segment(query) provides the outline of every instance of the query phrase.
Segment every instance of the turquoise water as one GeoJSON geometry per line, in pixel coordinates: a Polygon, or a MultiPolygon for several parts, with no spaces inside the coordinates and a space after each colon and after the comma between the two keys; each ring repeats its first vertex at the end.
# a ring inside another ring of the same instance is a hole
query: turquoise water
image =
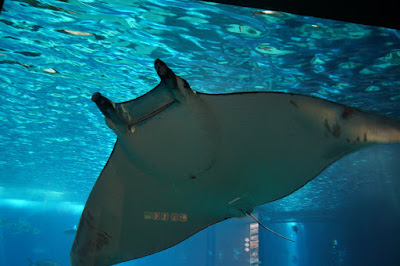
{"type": "MultiPolygon", "coordinates": [[[[105,124],[103,117],[90,98],[96,90],[117,102],[139,97],[160,82],[153,68],[154,59],[160,58],[189,82],[194,90],[204,92],[261,91],[280,91],[312,95],[400,119],[400,31],[246,8],[190,1],[51,1],[6,1],[0,20],[0,194],[0,265],[28,265],[27,257],[36,262],[47,258],[68,266],[68,253],[74,236],[62,232],[76,225],[87,196],[111,152],[116,137],[105,124]]],[[[369,262],[379,261],[378,256],[389,258],[386,266],[400,258],[389,247],[400,237],[395,224],[400,222],[399,155],[400,148],[397,144],[371,148],[351,155],[335,164],[306,186],[287,198],[259,208],[258,213],[264,222],[290,236],[299,238],[295,247],[269,235],[260,236],[260,260],[267,265],[321,265],[328,261],[333,265],[353,265],[364,262],[362,252],[372,254],[369,262]],[[298,233],[291,229],[296,224],[298,233]],[[369,241],[371,246],[362,245],[369,241]]],[[[126,264],[133,265],[248,265],[249,258],[240,239],[237,245],[231,232],[241,232],[251,221],[233,219],[212,227],[172,249],[126,264]],[[233,247],[222,244],[230,238],[233,247]]]]}

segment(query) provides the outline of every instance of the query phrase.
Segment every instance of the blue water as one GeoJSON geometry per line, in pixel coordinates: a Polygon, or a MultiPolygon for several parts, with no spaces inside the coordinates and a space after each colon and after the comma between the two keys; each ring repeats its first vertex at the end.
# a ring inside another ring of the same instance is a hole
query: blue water
{"type": "MultiPolygon", "coordinates": [[[[115,134],[105,125],[103,117],[90,99],[94,92],[99,91],[114,101],[126,101],[144,94],[159,82],[152,65],[156,58],[162,59],[179,75],[185,78],[195,90],[203,92],[262,91],[282,91],[316,96],[395,118],[400,120],[400,31],[293,15],[284,13],[184,0],[136,1],[66,1],[6,0],[0,22],[0,266],[29,265],[27,258],[33,261],[50,260],[69,266],[69,252],[74,235],[62,233],[77,224],[86,199],[109,155],[115,142],[115,134]]],[[[296,239],[296,245],[260,229],[256,232],[259,239],[258,255],[251,257],[245,246],[253,222],[249,219],[232,219],[208,228],[173,248],[145,258],[129,262],[124,265],[248,265],[256,258],[264,265],[400,265],[400,257],[397,248],[400,235],[400,145],[385,145],[367,149],[342,159],[292,196],[255,209],[259,219],[283,235],[296,239]]]]}

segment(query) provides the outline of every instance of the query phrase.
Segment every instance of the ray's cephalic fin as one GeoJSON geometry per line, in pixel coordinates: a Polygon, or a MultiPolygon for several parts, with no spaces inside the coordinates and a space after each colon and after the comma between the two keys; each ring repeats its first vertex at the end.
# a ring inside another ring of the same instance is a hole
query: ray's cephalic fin
{"type": "Polygon", "coordinates": [[[114,106],[112,101],[102,95],[98,92],[97,92],[92,95],[92,100],[98,107],[101,112],[102,112],[104,116],[110,119],[110,115],[112,110],[114,110],[114,106]]]}

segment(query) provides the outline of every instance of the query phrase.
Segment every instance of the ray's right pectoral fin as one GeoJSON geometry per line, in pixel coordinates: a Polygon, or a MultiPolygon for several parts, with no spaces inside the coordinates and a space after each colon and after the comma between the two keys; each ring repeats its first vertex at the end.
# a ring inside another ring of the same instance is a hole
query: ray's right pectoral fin
{"type": "Polygon", "coordinates": [[[193,194],[189,191],[176,191],[169,185],[143,172],[131,162],[122,146],[120,141],[117,141],[112,154],[94,186],[91,192],[82,215],[71,253],[71,265],[109,265],[145,256],[165,249],[175,245],[208,226],[220,221],[229,216],[229,213],[221,211],[213,206],[207,197],[202,198],[202,193],[193,194]]]}

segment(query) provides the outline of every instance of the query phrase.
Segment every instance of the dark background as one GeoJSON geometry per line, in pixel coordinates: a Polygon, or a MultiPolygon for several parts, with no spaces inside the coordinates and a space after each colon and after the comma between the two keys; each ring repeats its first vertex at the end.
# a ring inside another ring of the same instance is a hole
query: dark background
{"type": "Polygon", "coordinates": [[[368,25],[399,29],[400,29],[400,20],[397,12],[396,1],[384,0],[376,1],[342,0],[260,0],[205,0],[207,1],[233,5],[250,7],[278,11],[282,11],[295,14],[311,16],[368,25]]]}

